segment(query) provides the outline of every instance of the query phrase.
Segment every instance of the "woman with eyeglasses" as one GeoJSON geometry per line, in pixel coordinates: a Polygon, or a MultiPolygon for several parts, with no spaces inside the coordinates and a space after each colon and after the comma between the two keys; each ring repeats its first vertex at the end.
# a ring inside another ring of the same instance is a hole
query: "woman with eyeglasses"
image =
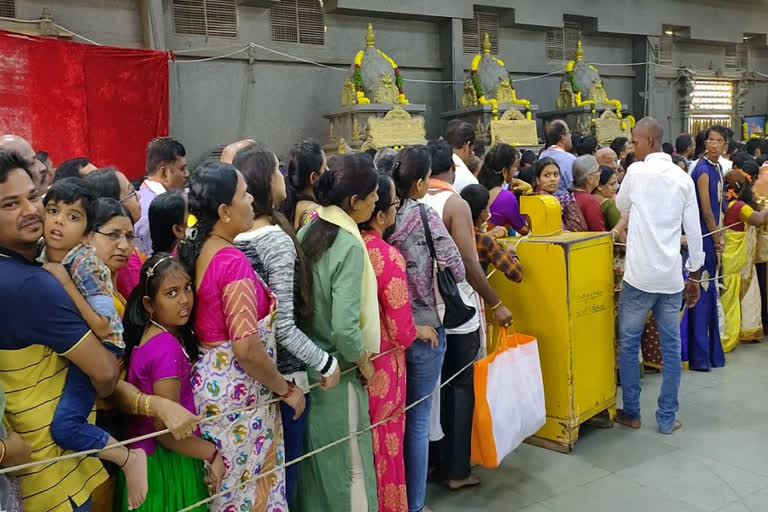
{"type": "MultiPolygon", "coordinates": [[[[135,190],[125,175],[113,166],[93,171],[84,178],[86,183],[96,197],[110,198],[119,201],[129,213],[135,225],[141,218],[140,192],[135,190]]],[[[128,261],[117,277],[116,288],[123,297],[128,297],[139,282],[142,266],[147,257],[134,246],[128,261]]]]}

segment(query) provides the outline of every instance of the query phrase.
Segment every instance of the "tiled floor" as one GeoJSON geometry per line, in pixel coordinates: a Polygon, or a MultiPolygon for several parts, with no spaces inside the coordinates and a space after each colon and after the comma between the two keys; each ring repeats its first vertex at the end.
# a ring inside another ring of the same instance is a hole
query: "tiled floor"
{"type": "Polygon", "coordinates": [[[492,471],[479,468],[473,473],[484,482],[481,487],[453,494],[435,485],[429,487],[428,504],[434,512],[478,510],[489,512],[768,512],[768,410],[766,396],[768,392],[768,345],[768,341],[758,345],[743,345],[727,356],[727,367],[708,373],[684,372],[680,395],[682,430],[671,436],[657,434],[654,412],[662,376],[655,374],[643,378],[643,428],[638,432],[617,425],[608,431],[583,426],[580,439],[569,456],[524,444],[506,459],[501,468],[492,471]]]}

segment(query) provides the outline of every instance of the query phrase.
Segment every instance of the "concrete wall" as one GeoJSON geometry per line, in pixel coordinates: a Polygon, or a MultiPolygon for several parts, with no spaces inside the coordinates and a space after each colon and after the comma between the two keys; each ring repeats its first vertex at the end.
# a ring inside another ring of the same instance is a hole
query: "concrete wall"
{"type": "MultiPolygon", "coordinates": [[[[268,8],[239,5],[239,33],[237,38],[191,37],[174,34],[171,0],[16,0],[19,18],[35,18],[47,7],[57,22],[101,44],[141,48],[145,39],[141,10],[145,5],[154,15],[155,45],[179,51],[176,63],[171,64],[171,132],[186,143],[193,163],[217,146],[245,136],[262,139],[283,155],[296,140],[311,138],[324,142],[327,138],[327,125],[322,116],[340,105],[342,85],[356,52],[363,48],[367,22],[374,22],[377,46],[397,61],[406,79],[464,81],[473,56],[461,52],[461,18],[471,18],[473,2],[462,0],[325,0],[326,45],[320,46],[271,42],[268,8]],[[252,43],[343,70],[319,67],[259,48],[226,59],[188,63],[184,61],[222,55],[252,43]]],[[[571,2],[556,0],[482,0],[483,6],[497,9],[501,17],[498,52],[512,74],[519,96],[528,98],[542,110],[553,109],[561,76],[523,80],[563,69],[566,63],[547,60],[545,47],[546,29],[563,25],[563,16],[581,15],[588,26],[583,37],[586,61],[599,64],[623,64],[640,61],[648,39],[660,36],[664,24],[689,26],[691,40],[677,43],[673,64],[689,66],[710,75],[721,71],[724,44],[740,42],[744,32],[764,35],[765,3],[728,0],[647,0],[642,5],[630,0],[598,0],[571,2]]],[[[647,99],[648,113],[660,119],[672,137],[682,130],[674,70],[647,66],[603,66],[599,66],[610,97],[620,99],[640,115],[647,99]],[[646,70],[650,70],[648,91],[644,87],[646,70]]],[[[441,131],[440,112],[454,108],[460,84],[405,82],[406,92],[412,102],[427,104],[427,136],[436,137],[441,131]]],[[[756,82],[747,95],[745,113],[768,113],[768,82],[756,82]]],[[[763,47],[752,51],[751,69],[768,74],[768,51],[763,47]]]]}
{"type": "Polygon", "coordinates": [[[104,45],[137,48],[143,47],[143,34],[138,2],[134,0],[16,0],[16,16],[21,19],[36,19],[40,17],[43,10],[47,8],[56,22],[75,32],[104,45]]]}

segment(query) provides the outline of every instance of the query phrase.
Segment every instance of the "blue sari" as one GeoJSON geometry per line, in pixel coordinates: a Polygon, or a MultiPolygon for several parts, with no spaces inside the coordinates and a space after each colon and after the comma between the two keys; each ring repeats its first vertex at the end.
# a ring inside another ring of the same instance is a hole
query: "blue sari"
{"type": "MultiPolygon", "coordinates": [[[[705,254],[705,263],[702,269],[702,280],[701,299],[688,315],[687,338],[683,336],[683,362],[688,361],[690,370],[708,371],[725,365],[725,357],[720,338],[718,316],[718,292],[717,281],[705,281],[716,276],[717,268],[717,258],[713,236],[706,236],[703,240],[703,247],[705,254]]],[[[695,184],[698,205],[701,212],[702,206],[697,180],[704,175],[709,176],[709,199],[716,223],[720,223],[723,185],[723,180],[719,164],[714,164],[702,157],[691,175],[695,184]]],[[[706,235],[709,231],[702,214],[700,218],[702,234],[706,235]]]]}

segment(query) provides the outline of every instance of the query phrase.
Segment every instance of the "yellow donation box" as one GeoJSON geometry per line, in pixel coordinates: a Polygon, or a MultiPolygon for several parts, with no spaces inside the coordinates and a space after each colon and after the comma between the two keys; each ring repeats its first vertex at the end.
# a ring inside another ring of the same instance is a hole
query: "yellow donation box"
{"type": "Polygon", "coordinates": [[[506,244],[519,244],[517,250],[525,273],[521,284],[509,282],[502,273],[494,272],[489,281],[513,315],[516,331],[537,337],[543,377],[547,417],[546,425],[530,439],[530,443],[563,452],[569,452],[578,438],[580,425],[593,418],[606,426],[612,425],[616,409],[616,382],[614,336],[614,286],[612,237],[607,233],[563,233],[560,203],[553,196],[528,196],[521,199],[521,211],[531,219],[532,235],[524,238],[502,240],[506,244]]]}

